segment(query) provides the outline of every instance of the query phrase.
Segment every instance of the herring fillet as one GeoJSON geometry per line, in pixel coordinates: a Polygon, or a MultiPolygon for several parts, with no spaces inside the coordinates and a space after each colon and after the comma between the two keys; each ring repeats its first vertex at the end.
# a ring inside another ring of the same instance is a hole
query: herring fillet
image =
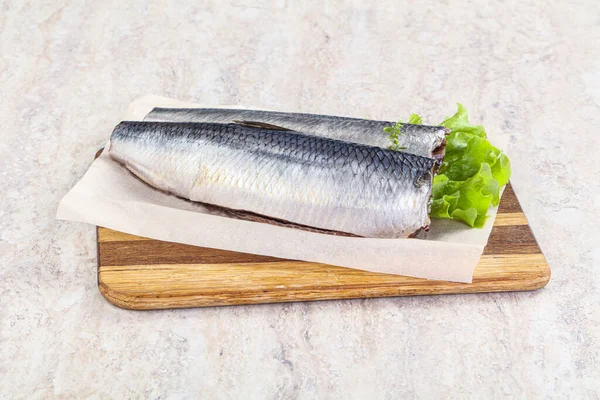
{"type": "MultiPolygon", "coordinates": [[[[252,123],[258,122],[281,127],[307,134],[374,146],[386,148],[391,144],[388,133],[383,131],[383,127],[395,125],[394,122],[314,114],[280,112],[238,109],[188,108],[154,108],[143,120],[150,121],[232,123],[237,121],[252,123]]],[[[445,138],[449,131],[446,127],[408,124],[403,124],[402,131],[403,135],[399,136],[399,145],[406,148],[404,152],[435,158],[439,161],[443,158],[445,147],[445,138]]]]}
{"type": "Polygon", "coordinates": [[[407,237],[429,226],[428,206],[431,194],[433,170],[437,166],[434,159],[368,146],[296,133],[246,127],[234,124],[132,122],[126,121],[119,124],[112,133],[109,146],[109,155],[151,186],[191,200],[236,210],[242,210],[301,225],[367,237],[407,237]]]}

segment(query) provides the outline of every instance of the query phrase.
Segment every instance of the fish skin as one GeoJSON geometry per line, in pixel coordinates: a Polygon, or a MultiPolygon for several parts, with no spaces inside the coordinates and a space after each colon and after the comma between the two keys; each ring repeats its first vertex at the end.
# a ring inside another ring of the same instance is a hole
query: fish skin
{"type": "MultiPolygon", "coordinates": [[[[371,120],[355,118],[313,114],[236,109],[186,108],[154,108],[143,120],[150,121],[232,123],[237,121],[260,122],[270,124],[312,135],[324,137],[385,148],[390,146],[389,134],[383,131],[384,127],[395,125],[395,122],[371,120]]],[[[440,163],[443,158],[445,146],[445,138],[449,131],[446,127],[435,126],[404,124],[402,130],[403,135],[399,136],[399,145],[407,148],[401,151],[423,156],[436,158],[440,163]]]]}
{"type": "Polygon", "coordinates": [[[121,122],[114,130],[110,138],[109,155],[151,186],[187,199],[235,210],[244,210],[300,225],[366,237],[407,237],[429,225],[429,204],[435,160],[380,148],[301,134],[246,127],[234,124],[131,122],[121,122]]]}

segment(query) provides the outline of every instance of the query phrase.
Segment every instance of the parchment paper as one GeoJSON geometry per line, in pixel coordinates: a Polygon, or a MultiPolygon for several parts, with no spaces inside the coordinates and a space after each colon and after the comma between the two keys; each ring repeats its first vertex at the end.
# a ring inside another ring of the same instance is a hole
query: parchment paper
{"type": "MultiPolygon", "coordinates": [[[[496,208],[490,208],[490,215],[483,229],[472,229],[458,222],[446,220],[432,220],[430,232],[416,239],[379,239],[336,236],[226,217],[203,206],[165,194],[143,183],[103,152],[77,184],[60,202],[56,219],[80,221],[132,234],[160,240],[234,251],[316,262],[370,271],[411,276],[430,279],[463,282],[471,282],[473,271],[485,247],[496,216],[496,208]]],[[[146,96],[133,101],[122,120],[140,120],[155,107],[216,107],[212,105],[199,105],[156,96],[146,96]]],[[[502,144],[494,139],[495,144],[502,149],[502,144]]],[[[222,107],[251,108],[238,106],[220,106],[222,107]]],[[[108,140],[111,132],[106,132],[108,140]]]]}

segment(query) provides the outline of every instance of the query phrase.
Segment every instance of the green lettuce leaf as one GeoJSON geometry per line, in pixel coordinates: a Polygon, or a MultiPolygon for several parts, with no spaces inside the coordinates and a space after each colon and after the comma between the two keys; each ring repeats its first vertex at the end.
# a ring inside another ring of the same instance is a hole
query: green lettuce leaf
{"type": "MultiPolygon", "coordinates": [[[[491,205],[497,206],[500,199],[500,190],[509,180],[511,173],[510,161],[504,153],[489,142],[483,126],[469,123],[467,110],[459,102],[457,113],[445,119],[440,125],[448,127],[451,131],[447,138],[446,152],[443,163],[433,181],[431,210],[430,214],[432,218],[442,218],[458,220],[476,228],[482,228],[487,218],[487,212],[491,205]]],[[[422,119],[414,113],[409,119],[409,123],[422,123],[422,119]]]]}
{"type": "Polygon", "coordinates": [[[484,127],[480,125],[473,125],[468,122],[468,112],[461,103],[457,103],[458,109],[457,113],[451,117],[447,117],[440,125],[446,127],[450,129],[454,132],[463,132],[472,134],[480,137],[485,139],[487,136],[484,127]]]}
{"type": "Polygon", "coordinates": [[[435,218],[447,218],[459,220],[466,223],[470,226],[479,228],[483,226],[487,217],[486,215],[490,205],[498,203],[500,186],[497,180],[493,178],[492,172],[488,163],[482,163],[478,171],[470,177],[464,181],[454,181],[450,179],[444,174],[439,174],[434,177],[433,184],[433,199],[430,215],[435,218]]]}
{"type": "Polygon", "coordinates": [[[422,124],[422,119],[419,115],[415,114],[412,114],[409,118],[407,122],[409,124],[422,124]]]}

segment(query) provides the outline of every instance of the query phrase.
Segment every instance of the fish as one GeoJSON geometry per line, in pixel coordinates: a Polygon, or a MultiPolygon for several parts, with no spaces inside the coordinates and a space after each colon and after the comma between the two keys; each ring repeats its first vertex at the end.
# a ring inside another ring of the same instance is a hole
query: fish
{"type": "MultiPolygon", "coordinates": [[[[325,115],[240,109],[192,108],[159,108],[152,109],[145,117],[144,121],[167,122],[200,122],[223,123],[236,123],[244,125],[272,129],[299,131],[306,134],[385,148],[391,145],[389,134],[383,131],[384,127],[395,126],[394,122],[325,115]]],[[[443,126],[435,126],[408,124],[402,124],[402,134],[398,138],[398,143],[404,152],[434,158],[441,164],[445,151],[446,137],[451,131],[443,126]]]]}
{"type": "Polygon", "coordinates": [[[422,229],[428,229],[430,223],[429,212],[433,174],[438,165],[434,159],[365,145],[309,135],[293,131],[282,131],[244,126],[238,124],[125,121],[117,125],[112,133],[108,147],[109,156],[147,184],[157,189],[192,201],[244,212],[299,226],[309,227],[328,232],[338,232],[363,237],[392,238],[412,237],[422,229]]]}

